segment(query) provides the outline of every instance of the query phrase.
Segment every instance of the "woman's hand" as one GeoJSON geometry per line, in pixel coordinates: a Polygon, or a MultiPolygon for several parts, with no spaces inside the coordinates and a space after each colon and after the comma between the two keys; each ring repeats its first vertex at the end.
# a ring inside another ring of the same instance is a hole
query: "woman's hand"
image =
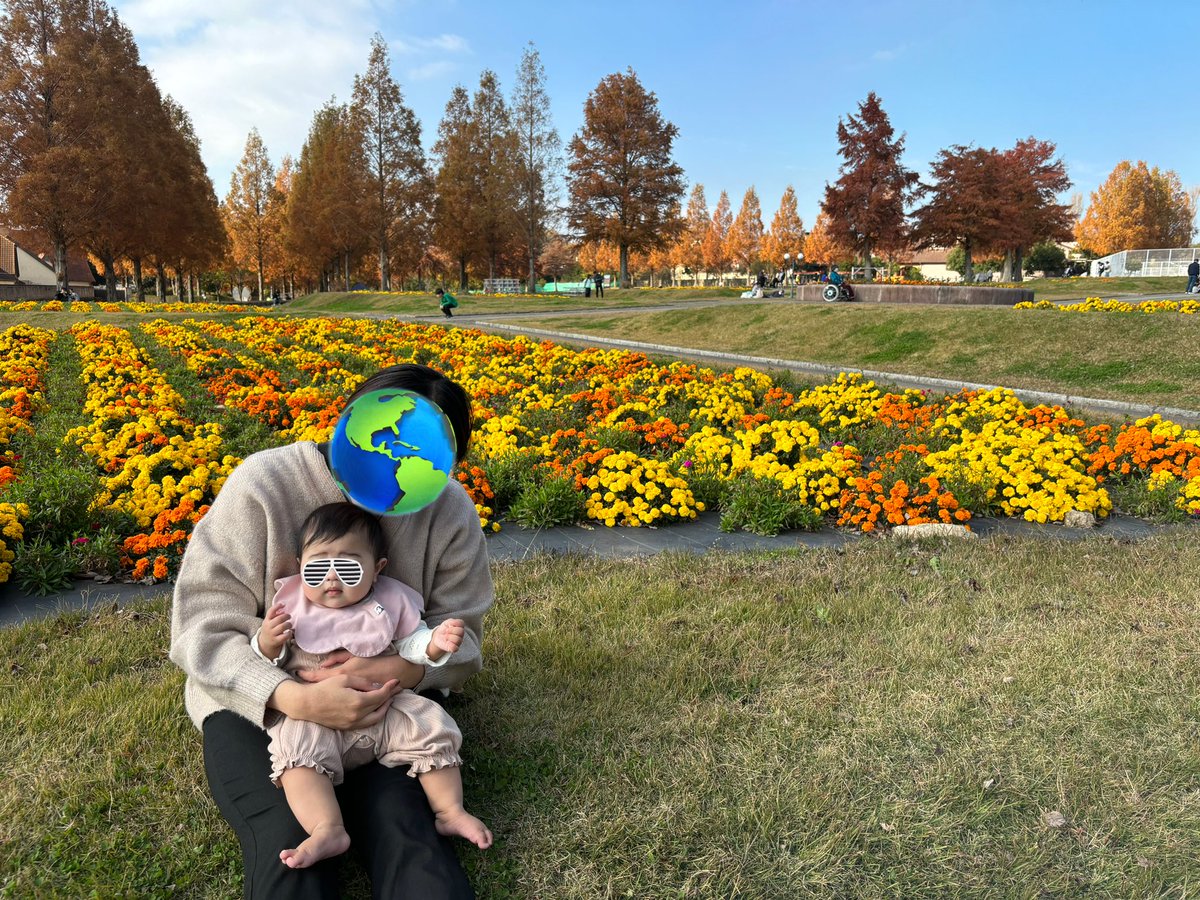
{"type": "Polygon", "coordinates": [[[310,721],[338,730],[366,728],[378,723],[385,715],[393,697],[403,689],[394,678],[380,683],[358,675],[339,674],[313,684],[302,684],[292,681],[281,682],[271,696],[267,704],[291,718],[310,721]]]}
{"type": "Polygon", "coordinates": [[[357,657],[344,650],[339,650],[330,654],[318,669],[299,671],[296,676],[309,683],[319,683],[338,676],[356,676],[380,683],[390,680],[397,681],[401,689],[415,687],[424,678],[424,667],[410,662],[397,655],[392,654],[367,658],[357,657]]]}

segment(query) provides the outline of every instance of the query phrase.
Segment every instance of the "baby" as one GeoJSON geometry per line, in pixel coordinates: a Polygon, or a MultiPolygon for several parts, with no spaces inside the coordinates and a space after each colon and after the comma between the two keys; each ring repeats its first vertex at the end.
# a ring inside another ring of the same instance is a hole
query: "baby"
{"type": "MultiPolygon", "coordinates": [[[[431,631],[421,619],[424,599],[410,587],[381,574],[387,564],[385,536],[378,519],[351,503],[330,503],[315,510],[300,528],[300,574],[276,581],[277,591],[264,622],[250,643],[259,656],[292,672],[318,667],[327,654],[342,648],[361,658],[396,652],[414,664],[442,666],[461,645],[464,632],[462,619],[448,619],[431,631]]],[[[334,791],[345,771],[376,759],[386,766],[410,765],[409,774],[418,777],[435,815],[435,826],[440,835],[459,835],[485,850],[493,841],[488,827],[464,809],[459,754],[461,734],[452,718],[436,703],[407,690],[394,697],[384,719],[370,728],[342,732],[307,721],[280,717],[268,727],[273,782],[283,787],[290,808],[309,837],[297,847],[280,852],[282,862],[297,869],[346,851],[350,842],[334,791]]]]}

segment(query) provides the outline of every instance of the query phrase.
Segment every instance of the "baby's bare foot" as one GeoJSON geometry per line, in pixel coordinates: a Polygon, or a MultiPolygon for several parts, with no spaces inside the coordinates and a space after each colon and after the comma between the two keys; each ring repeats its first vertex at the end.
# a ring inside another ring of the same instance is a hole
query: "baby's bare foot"
{"type": "Polygon", "coordinates": [[[317,825],[311,835],[296,848],[281,851],[280,858],[283,863],[292,868],[306,868],[321,860],[342,854],[349,848],[350,839],[344,827],[339,824],[317,825]]]}
{"type": "Polygon", "coordinates": [[[453,810],[435,813],[435,826],[438,833],[444,836],[459,836],[473,843],[481,849],[487,849],[492,845],[493,835],[482,821],[469,813],[462,806],[453,810]]]}

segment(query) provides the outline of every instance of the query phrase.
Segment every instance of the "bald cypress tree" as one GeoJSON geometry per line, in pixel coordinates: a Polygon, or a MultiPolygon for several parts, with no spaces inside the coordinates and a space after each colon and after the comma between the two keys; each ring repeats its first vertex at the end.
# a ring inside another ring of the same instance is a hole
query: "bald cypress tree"
{"type": "Polygon", "coordinates": [[[918,184],[918,176],[900,163],[905,141],[904,135],[897,137],[878,96],[872,91],[859,106],[857,116],[849,115],[844,123],[839,117],[837,133],[839,152],[843,159],[838,180],[832,185],[826,185],[822,209],[826,214],[831,237],[835,242],[849,246],[861,254],[868,281],[872,276],[872,254],[877,251],[900,248],[905,242],[905,208],[918,184]]]}
{"type": "Polygon", "coordinates": [[[432,188],[421,140],[420,124],[411,108],[406,104],[400,87],[391,76],[387,46],[382,36],[377,33],[373,37],[366,73],[355,77],[351,107],[357,129],[362,136],[366,175],[364,216],[377,248],[380,285],[382,290],[390,290],[392,285],[391,262],[394,248],[410,246],[412,232],[419,231],[430,212],[429,197],[432,188]]]}
{"type": "Polygon", "coordinates": [[[648,250],[670,244],[683,227],[676,213],[684,191],[683,172],[670,155],[678,128],[662,117],[655,94],[645,90],[631,67],[625,72],[605,76],[587,98],[584,108],[584,127],[570,140],[569,183],[569,218],[571,226],[585,241],[610,241],[618,248],[621,286],[629,287],[629,251],[648,250]]]}

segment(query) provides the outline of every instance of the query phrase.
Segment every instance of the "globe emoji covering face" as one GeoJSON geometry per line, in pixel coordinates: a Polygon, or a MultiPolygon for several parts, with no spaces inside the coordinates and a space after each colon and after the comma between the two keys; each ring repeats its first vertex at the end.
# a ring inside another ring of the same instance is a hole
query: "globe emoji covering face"
{"type": "Polygon", "coordinates": [[[330,464],[335,481],[352,502],[372,512],[382,515],[402,515],[418,511],[436,499],[447,483],[455,461],[456,445],[454,434],[447,417],[437,405],[424,396],[402,389],[372,391],[357,398],[343,411],[334,432],[330,446],[330,464]]]}

